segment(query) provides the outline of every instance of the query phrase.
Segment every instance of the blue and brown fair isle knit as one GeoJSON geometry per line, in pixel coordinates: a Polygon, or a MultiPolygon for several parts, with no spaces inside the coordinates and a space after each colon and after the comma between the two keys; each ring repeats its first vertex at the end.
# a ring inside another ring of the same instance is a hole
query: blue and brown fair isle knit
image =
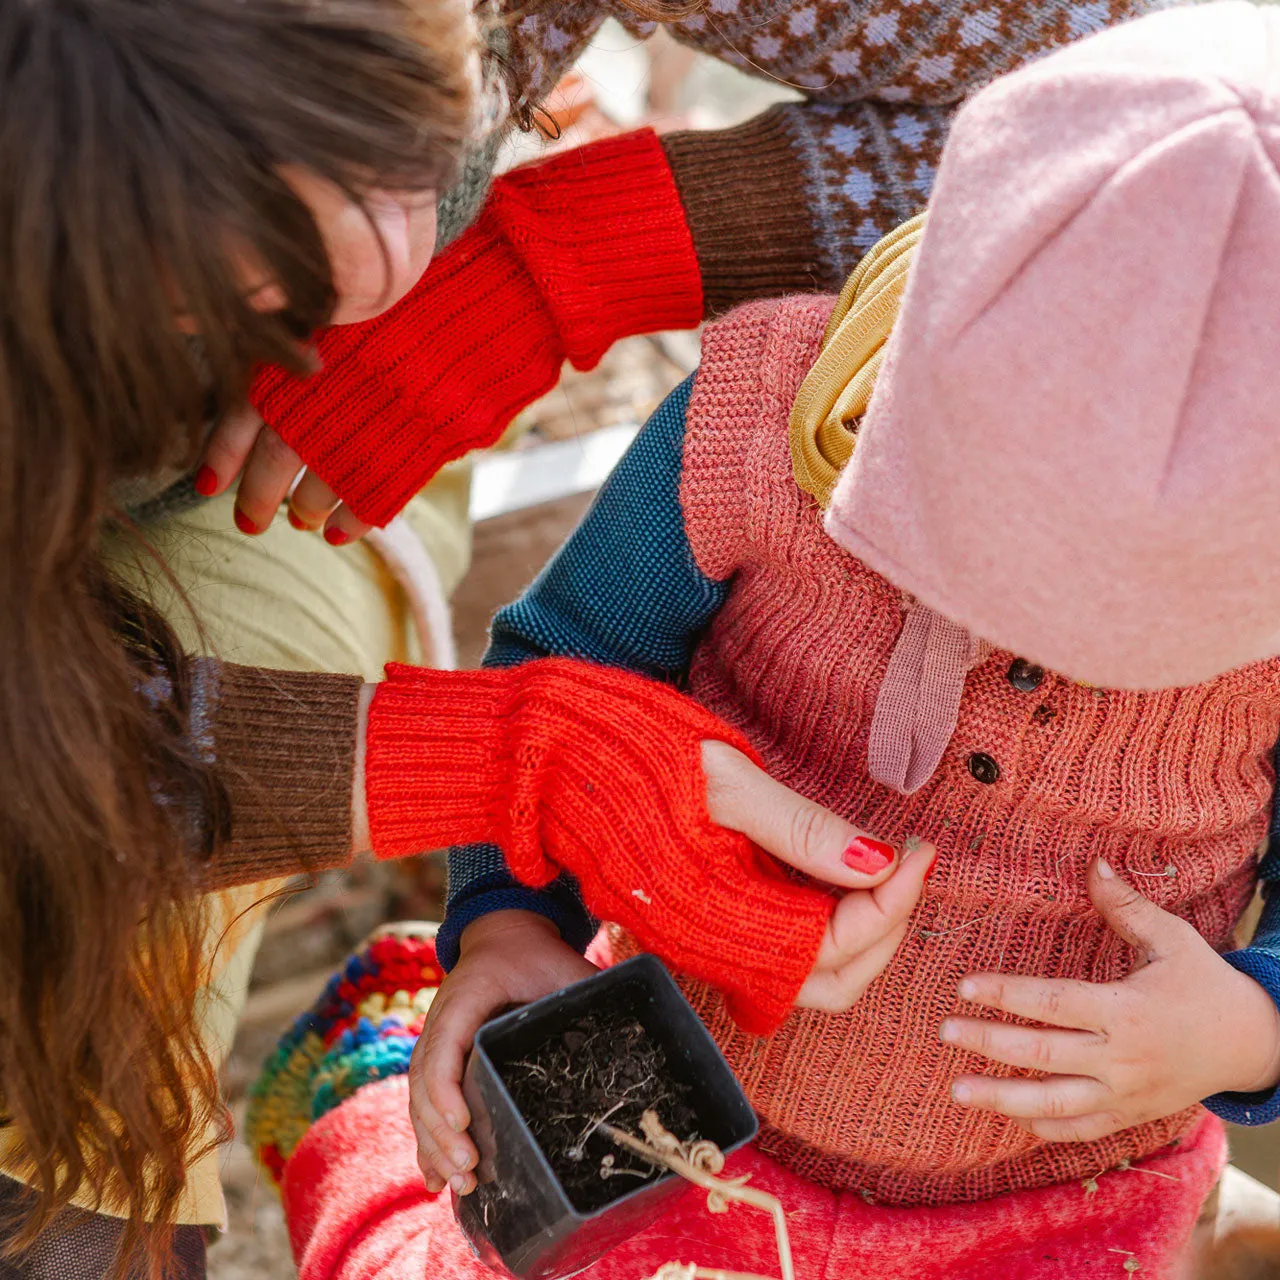
{"type": "Polygon", "coordinates": [[[436,959],[434,926],[421,925],[377,937],[336,973],[311,1009],[301,1015],[279,1042],[251,1090],[245,1140],[278,1186],[287,1162],[314,1122],[343,1102],[363,1085],[407,1072],[412,1051],[443,973],[436,959]]]}

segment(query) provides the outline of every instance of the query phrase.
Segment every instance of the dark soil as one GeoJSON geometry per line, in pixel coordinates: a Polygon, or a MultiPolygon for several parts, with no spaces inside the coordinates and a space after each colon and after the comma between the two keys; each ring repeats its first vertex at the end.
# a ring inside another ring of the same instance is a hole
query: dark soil
{"type": "Polygon", "coordinates": [[[665,1127],[683,1142],[698,1141],[697,1118],[689,1100],[690,1088],[672,1078],[664,1053],[634,1017],[622,1011],[591,1011],[563,1031],[557,1031],[520,1059],[497,1065],[501,1077],[574,1206],[581,1213],[590,1213],[661,1175],[662,1171],[624,1150],[597,1130],[602,1121],[641,1137],[639,1122],[644,1111],[653,1109],[665,1127]]]}

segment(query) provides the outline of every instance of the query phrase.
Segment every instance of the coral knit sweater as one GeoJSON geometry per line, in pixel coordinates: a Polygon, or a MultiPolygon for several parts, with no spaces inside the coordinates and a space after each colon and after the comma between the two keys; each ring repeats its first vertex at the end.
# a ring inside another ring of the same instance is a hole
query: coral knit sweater
{"type": "MultiPolygon", "coordinates": [[[[770,1039],[753,1039],[737,1028],[713,989],[691,984],[687,992],[715,1034],[765,1123],[759,1147],[815,1181],[891,1204],[941,1204],[1082,1179],[1185,1138],[1197,1120],[1198,1108],[1083,1144],[1048,1144],[999,1115],[958,1108],[949,1099],[948,1083],[963,1072],[993,1068],[938,1040],[940,1022],[960,1010],[956,985],[967,971],[991,970],[1105,982],[1125,976],[1135,957],[1092,909],[1085,890],[1085,867],[1100,855],[1161,907],[1185,917],[1218,949],[1226,949],[1255,884],[1273,782],[1270,756],[1280,723],[1280,661],[1256,664],[1197,687],[1142,693],[1085,688],[995,648],[968,674],[956,730],[932,778],[908,797],[872,780],[866,763],[871,712],[904,616],[901,592],[828,539],[816,504],[793,480],[787,419],[799,385],[818,353],[831,300],[795,299],[749,305],[710,328],[682,432],[641,436],[636,462],[656,477],[650,505],[612,489],[525,599],[499,616],[494,658],[505,663],[554,650],[686,677],[693,696],[748,737],[777,779],[888,841],[919,834],[939,845],[940,860],[898,955],[852,1010],[837,1016],[797,1010],[770,1039]],[[655,546],[664,485],[677,485],[685,546],[663,553],[655,546]],[[682,614],[661,602],[672,578],[682,572],[705,584],[703,608],[682,614]]],[[[439,945],[447,966],[460,928],[482,910],[518,903],[499,892],[495,850],[456,853],[449,919],[439,945]]],[[[563,883],[544,895],[548,914],[565,921],[572,895],[563,883]]]]}

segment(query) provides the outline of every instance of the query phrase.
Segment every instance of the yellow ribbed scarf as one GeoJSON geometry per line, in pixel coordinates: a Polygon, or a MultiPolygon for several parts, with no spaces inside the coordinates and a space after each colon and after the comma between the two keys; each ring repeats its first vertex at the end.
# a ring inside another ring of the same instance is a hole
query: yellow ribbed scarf
{"type": "Polygon", "coordinates": [[[925,214],[907,221],[881,240],[861,261],[842,290],[826,330],[820,356],[800,387],[790,418],[790,441],[794,478],[801,489],[813,495],[825,511],[837,480],[851,455],[855,438],[853,427],[868,405],[883,359],[885,344],[897,318],[914,254],[923,233],[925,214]]]}
{"type": "MultiPolygon", "coordinates": [[[[790,417],[789,430],[794,479],[825,510],[841,473],[854,449],[856,425],[868,406],[884,358],[885,346],[899,313],[912,260],[923,233],[925,217],[921,214],[886,236],[865,256],[842,290],[826,330],[821,354],[801,385],[790,417]]],[[[867,745],[867,770],[873,779],[903,794],[912,794],[932,777],[955,730],[967,672],[984,650],[963,628],[914,599],[905,598],[904,621],[876,698],[867,745]]]]}

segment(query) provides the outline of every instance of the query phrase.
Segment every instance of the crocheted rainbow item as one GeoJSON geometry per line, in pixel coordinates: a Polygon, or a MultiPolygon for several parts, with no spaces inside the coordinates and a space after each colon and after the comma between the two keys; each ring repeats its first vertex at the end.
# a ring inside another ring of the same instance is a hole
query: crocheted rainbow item
{"type": "Polygon", "coordinates": [[[278,1186],[287,1162],[311,1124],[367,1084],[407,1072],[413,1047],[435,993],[444,976],[435,956],[434,926],[423,926],[421,934],[381,936],[351,957],[331,979],[312,1008],[300,1016],[280,1040],[251,1089],[245,1140],[278,1186]]]}

